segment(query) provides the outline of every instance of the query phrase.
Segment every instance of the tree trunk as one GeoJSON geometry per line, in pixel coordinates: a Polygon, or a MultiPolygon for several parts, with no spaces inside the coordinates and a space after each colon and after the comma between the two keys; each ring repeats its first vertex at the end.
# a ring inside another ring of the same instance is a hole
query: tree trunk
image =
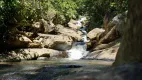
{"type": "Polygon", "coordinates": [[[128,10],[128,19],[127,24],[129,25],[125,26],[125,32],[123,37],[122,40],[119,50],[117,54],[116,59],[113,65],[115,66],[127,63],[134,62],[142,62],[142,4],[141,6],[142,0],[129,0],[128,5],[129,3],[128,10]]]}

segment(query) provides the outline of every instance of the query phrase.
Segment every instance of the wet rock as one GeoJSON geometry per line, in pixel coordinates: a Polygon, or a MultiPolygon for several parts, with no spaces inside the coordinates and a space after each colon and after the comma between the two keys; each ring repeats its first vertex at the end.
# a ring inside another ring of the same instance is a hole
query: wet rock
{"type": "Polygon", "coordinates": [[[75,41],[81,41],[82,39],[82,35],[81,37],[82,33],[81,31],[76,31],[72,29],[67,28],[61,25],[57,25],[56,28],[56,32],[61,34],[69,36],[75,39],[75,41]]]}

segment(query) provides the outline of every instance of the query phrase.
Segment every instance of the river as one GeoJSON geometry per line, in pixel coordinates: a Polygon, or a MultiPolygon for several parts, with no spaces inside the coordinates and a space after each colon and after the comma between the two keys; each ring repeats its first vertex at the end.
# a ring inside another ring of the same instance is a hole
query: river
{"type": "Polygon", "coordinates": [[[109,68],[111,66],[112,62],[113,61],[109,61],[93,60],[71,60],[63,59],[59,59],[57,60],[35,60],[29,61],[13,62],[0,62],[0,80],[60,80],[60,78],[63,78],[69,75],[71,76],[72,75],[77,74],[88,73],[95,72],[97,74],[102,71],[109,68]]]}

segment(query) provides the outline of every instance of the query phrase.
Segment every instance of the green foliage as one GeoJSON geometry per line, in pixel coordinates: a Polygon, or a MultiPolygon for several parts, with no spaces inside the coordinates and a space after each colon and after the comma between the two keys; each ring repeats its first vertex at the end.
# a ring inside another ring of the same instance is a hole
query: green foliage
{"type": "Polygon", "coordinates": [[[81,15],[85,14],[85,15],[89,16],[90,20],[90,23],[89,23],[91,27],[98,26],[102,24],[103,24],[103,19],[106,14],[109,14],[110,19],[111,18],[115,16],[116,14],[126,11],[128,6],[128,0],[84,0],[83,5],[80,9],[79,7],[79,10],[81,15]]]}
{"type": "Polygon", "coordinates": [[[72,0],[52,0],[51,2],[53,6],[54,4],[54,9],[56,9],[56,11],[60,14],[64,14],[64,15],[69,17],[70,18],[75,17],[76,13],[77,14],[76,10],[77,6],[75,2],[72,0]]]}
{"type": "Polygon", "coordinates": [[[89,26],[93,28],[94,27],[103,23],[103,19],[105,15],[105,14],[109,13],[112,17],[113,16],[121,12],[125,12],[123,11],[127,10],[128,4],[127,6],[128,0],[0,0],[0,33],[2,33],[2,35],[10,29],[8,28],[12,28],[18,26],[26,26],[30,24],[35,21],[37,21],[42,18],[49,20],[54,18],[54,15],[56,15],[55,18],[56,18],[55,23],[58,24],[58,23],[63,24],[67,23],[71,18],[77,19],[80,15],[89,17],[89,26]]]}
{"type": "Polygon", "coordinates": [[[1,12],[0,17],[0,21],[3,20],[11,22],[8,20],[14,21],[20,23],[27,23],[29,22],[38,20],[40,18],[44,18],[44,17],[47,13],[49,10],[54,11],[56,11],[57,15],[62,18],[64,19],[62,20],[67,20],[71,18],[76,18],[80,15],[87,16],[89,16],[90,20],[90,23],[95,25],[96,24],[102,24],[103,22],[103,18],[107,12],[113,16],[121,12],[123,12],[128,9],[127,8],[128,5],[127,4],[128,0],[29,0],[1,0],[0,3],[0,8],[1,12]]]}

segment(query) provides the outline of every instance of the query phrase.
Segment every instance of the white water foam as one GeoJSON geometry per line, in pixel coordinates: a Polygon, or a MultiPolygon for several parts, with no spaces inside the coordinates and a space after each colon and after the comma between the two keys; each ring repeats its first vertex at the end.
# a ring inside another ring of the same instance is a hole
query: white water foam
{"type": "Polygon", "coordinates": [[[75,42],[72,47],[71,49],[66,51],[68,54],[68,59],[71,60],[78,60],[86,56],[89,52],[90,51],[86,51],[87,47],[86,42],[90,42],[87,40],[87,32],[85,31],[85,27],[83,27],[83,24],[82,26],[81,21],[86,20],[86,18],[83,18],[77,21],[79,23],[77,25],[82,27],[79,29],[83,34],[82,35],[82,40],[84,41],[80,42],[75,42]]]}

